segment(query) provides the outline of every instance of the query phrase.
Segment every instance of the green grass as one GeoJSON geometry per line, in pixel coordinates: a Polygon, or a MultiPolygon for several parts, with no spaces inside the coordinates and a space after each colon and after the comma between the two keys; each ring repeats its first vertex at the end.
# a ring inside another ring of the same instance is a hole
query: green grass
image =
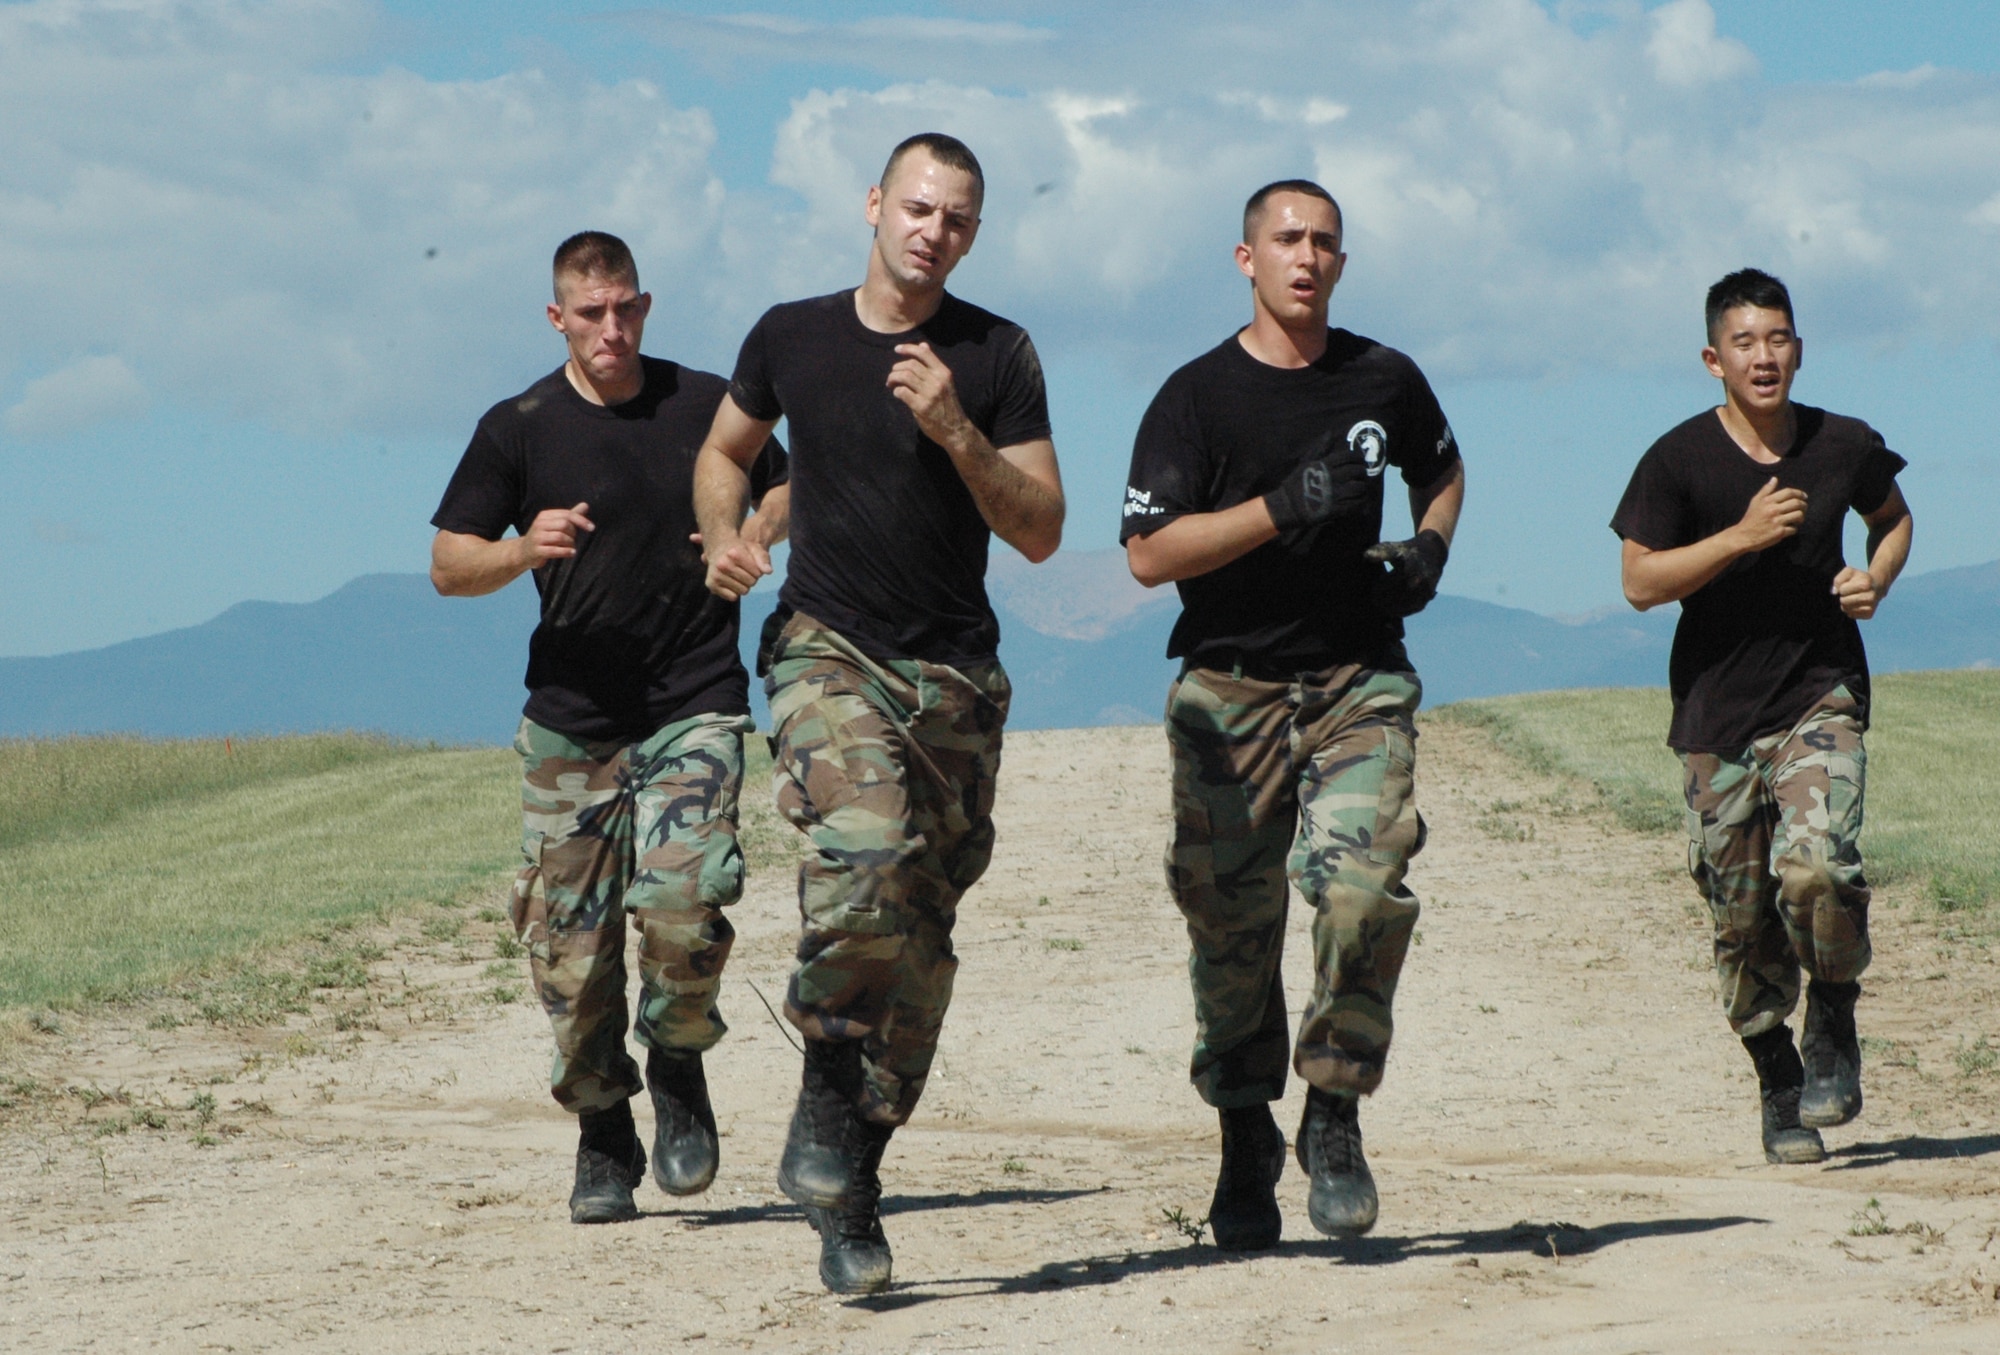
{"type": "MultiPolygon", "coordinates": [[[[1883,675],[1875,678],[1863,850],[1874,880],[1920,879],[1934,902],[1944,909],[1982,908],[2000,897],[2000,746],[2000,672],[1950,671],[1883,675]]],[[[1457,703],[1436,711],[1436,717],[1484,726],[1507,749],[1538,770],[1586,779],[1626,824],[1647,832],[1684,831],[1679,761],[1664,743],[1670,708],[1665,689],[1604,689],[1530,694],[1457,703]]]]}
{"type": "MultiPolygon", "coordinates": [[[[95,739],[0,743],[0,780],[8,803],[0,815],[0,1007],[61,1007],[89,1000],[142,997],[267,948],[296,942],[344,921],[389,914],[406,903],[454,900],[505,877],[519,849],[518,763],[509,750],[427,750],[354,735],[245,741],[226,754],[218,743],[95,739]]],[[[352,987],[368,955],[324,946],[284,980],[247,969],[236,986],[267,980],[318,988],[352,987]]]]}
{"type": "Polygon", "coordinates": [[[412,746],[369,735],[323,734],[282,738],[151,740],[112,736],[83,736],[54,739],[0,739],[0,851],[45,838],[73,836],[175,802],[409,754],[412,746]]]}

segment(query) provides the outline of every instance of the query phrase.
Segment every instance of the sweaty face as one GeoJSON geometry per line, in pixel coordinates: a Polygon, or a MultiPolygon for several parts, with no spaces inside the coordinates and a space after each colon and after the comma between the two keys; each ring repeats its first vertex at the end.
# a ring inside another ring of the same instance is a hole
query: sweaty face
{"type": "Polygon", "coordinates": [[[875,231],[874,251],[880,265],[899,285],[920,289],[941,286],[959,261],[971,248],[979,224],[980,190],[971,174],[942,164],[921,147],[904,154],[886,184],[870,189],[866,218],[875,231]]]}
{"type": "Polygon", "coordinates": [[[1783,409],[1800,364],[1803,349],[1790,318],[1783,311],[1752,306],[1738,306],[1723,313],[1703,357],[1711,373],[1721,379],[1735,404],[1747,412],[1768,413],[1783,409]]]}
{"type": "Polygon", "coordinates": [[[633,377],[640,369],[639,355],[645,320],[650,307],[650,296],[638,291],[635,279],[628,276],[613,277],[567,274],[560,279],[558,302],[548,307],[551,323],[565,336],[572,361],[598,383],[618,384],[633,377]]]}
{"type": "Polygon", "coordinates": [[[1267,199],[1252,226],[1251,238],[1237,248],[1238,267],[1252,282],[1256,304],[1286,327],[1324,323],[1331,295],[1344,267],[1345,255],[1341,251],[1341,225],[1335,207],[1321,199],[1300,193],[1278,193],[1267,199]]]}

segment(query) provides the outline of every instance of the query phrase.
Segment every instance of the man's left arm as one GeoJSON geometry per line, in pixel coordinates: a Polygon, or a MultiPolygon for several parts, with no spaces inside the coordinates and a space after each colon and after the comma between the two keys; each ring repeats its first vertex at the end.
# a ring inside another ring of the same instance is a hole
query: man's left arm
{"type": "Polygon", "coordinates": [[[1913,537],[1913,516],[1898,487],[1892,483],[1888,496],[1875,511],[1862,515],[1868,529],[1867,547],[1868,565],[1866,571],[1845,566],[1835,577],[1831,586],[1845,615],[1861,621],[1872,617],[1907,561],[1913,537]]]}
{"type": "Polygon", "coordinates": [[[1452,540],[1462,510],[1465,488],[1465,478],[1462,460],[1457,460],[1428,486],[1410,488],[1409,494],[1412,519],[1419,534],[1425,531],[1436,531],[1448,548],[1452,540]]]}
{"type": "Polygon", "coordinates": [[[1462,458],[1456,460],[1428,484],[1409,488],[1411,515],[1416,531],[1410,540],[1378,543],[1364,552],[1364,559],[1389,566],[1377,585],[1377,604],[1396,615],[1407,616],[1422,610],[1435,597],[1462,508],[1465,484],[1462,458]]]}
{"type": "Polygon", "coordinates": [[[925,343],[899,345],[896,351],[902,358],[889,373],[888,385],[892,394],[911,410],[923,432],[946,451],[973,497],[989,529],[1035,564],[1047,559],[1059,548],[1066,507],[1053,441],[1045,437],[996,449],[965,413],[958,399],[952,371],[925,343]]]}

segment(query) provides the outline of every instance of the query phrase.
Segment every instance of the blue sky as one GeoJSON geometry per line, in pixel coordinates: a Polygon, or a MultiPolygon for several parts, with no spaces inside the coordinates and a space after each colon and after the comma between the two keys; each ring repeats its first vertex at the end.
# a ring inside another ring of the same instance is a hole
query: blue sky
{"type": "Polygon", "coordinates": [[[1869,419],[1909,458],[1920,570],[1994,559],[2000,448],[2000,6],[1791,0],[1215,4],[569,4],[38,0],[0,4],[0,286],[14,321],[0,332],[0,468],[13,492],[13,547],[0,600],[0,654],[55,653],[197,622],[244,598],[309,600],[364,572],[422,569],[437,496],[478,413],[560,360],[540,312],[552,244],[586,224],[626,234],[658,299],[648,349],[726,371],[743,330],[768,303],[854,282],[865,247],[859,197],[894,139],[936,125],[971,140],[990,170],[987,225],[956,289],[1030,326],[1049,372],[1076,547],[1110,546],[1132,428],[1160,379],[1242,321],[1246,300],[1229,258],[1233,219],[1248,189],[1283,174],[1319,176],[1348,206],[1350,264],[1335,319],[1413,353],[1431,375],[1467,453],[1472,492],[1448,590],[1560,614],[1616,604],[1615,542],[1603,525],[1633,461],[1655,435],[1713,400],[1697,361],[1701,288],[1725,270],[1754,262],[1791,282],[1809,357],[1797,395],[1869,419]]]}

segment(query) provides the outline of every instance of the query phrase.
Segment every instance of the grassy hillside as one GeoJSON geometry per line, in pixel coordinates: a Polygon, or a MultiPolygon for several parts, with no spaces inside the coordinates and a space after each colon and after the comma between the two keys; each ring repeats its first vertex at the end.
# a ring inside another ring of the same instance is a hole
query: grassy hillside
{"type": "Polygon", "coordinates": [[[436,750],[353,736],[315,736],[237,743],[96,738],[0,742],[0,1006],[62,1005],[83,999],[142,995],[222,960],[301,937],[313,928],[419,901],[447,898],[505,877],[519,848],[517,762],[506,749],[436,750]]]}
{"type": "Polygon", "coordinates": [[[412,752],[410,746],[367,735],[326,734],[291,738],[156,740],[111,736],[80,736],[50,739],[0,739],[0,851],[38,839],[72,837],[165,804],[200,799],[225,790],[309,775],[412,752]]]}
{"type": "MultiPolygon", "coordinates": [[[[1863,849],[1874,879],[1920,878],[1943,909],[1982,907],[2000,898],[2000,748],[2000,672],[1960,671],[1887,674],[1876,678],[1863,849]]],[[[1440,709],[1437,717],[1478,723],[1492,729],[1503,745],[1541,769],[1585,777],[1628,824],[1649,831],[1683,831],[1679,762],[1663,742],[1670,707],[1664,689],[1611,689],[1531,694],[1466,702],[1440,709]]]]}

